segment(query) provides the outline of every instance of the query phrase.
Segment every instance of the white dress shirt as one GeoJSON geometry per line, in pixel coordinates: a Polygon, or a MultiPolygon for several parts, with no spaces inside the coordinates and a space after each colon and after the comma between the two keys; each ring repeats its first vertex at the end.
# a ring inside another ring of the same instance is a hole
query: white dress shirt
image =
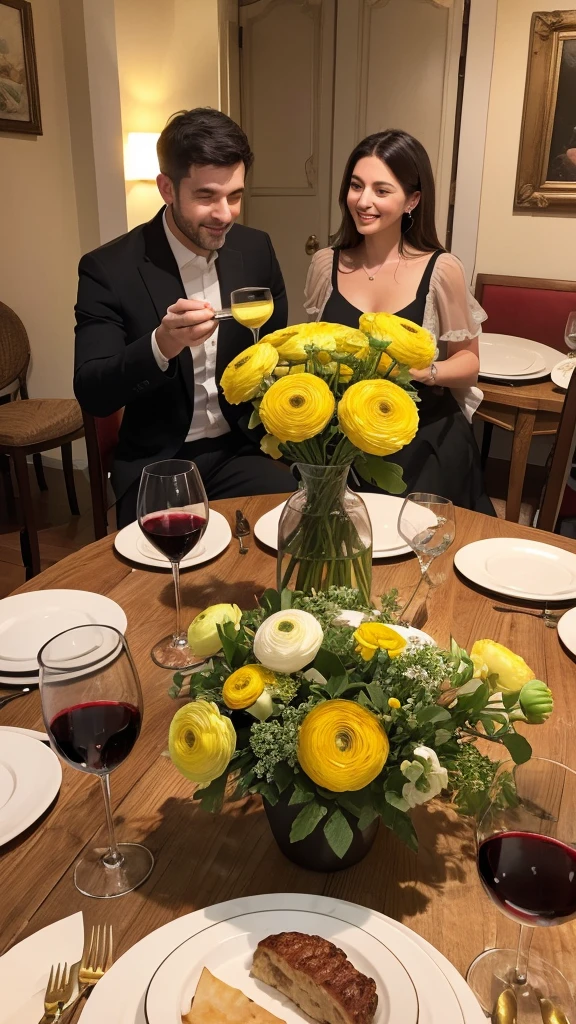
{"type": "MultiPolygon", "coordinates": [[[[216,437],[230,432],[230,427],[223,415],[218,400],[218,392],[215,378],[218,329],[203,345],[190,347],[194,373],[194,403],[192,419],[186,441],[193,441],[207,437],[216,437]]],[[[216,267],[217,252],[213,252],[208,259],[192,252],[181,243],[170,230],[166,220],[166,211],[164,211],[163,222],[167,239],[177,263],[187,298],[208,301],[215,310],[222,308],[220,288],[216,267]]],[[[151,335],[152,350],[158,366],[165,372],[170,364],[156,344],[155,331],[151,335]]]]}

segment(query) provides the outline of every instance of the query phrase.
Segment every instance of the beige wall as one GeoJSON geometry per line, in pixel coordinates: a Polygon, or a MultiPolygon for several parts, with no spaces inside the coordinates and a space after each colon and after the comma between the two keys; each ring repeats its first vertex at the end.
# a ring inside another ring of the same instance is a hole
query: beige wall
{"type": "MultiPolygon", "coordinates": [[[[169,116],[179,110],[205,105],[217,108],[219,104],[218,31],[218,0],[115,0],[117,41],[123,132],[160,132],[169,116]]],[[[131,182],[126,185],[129,228],[150,218],[160,208],[161,200],[154,183],[131,182]]]]}
{"type": "Polygon", "coordinates": [[[0,247],[0,298],[15,310],[24,322],[30,338],[32,362],[29,378],[29,397],[70,397],[72,392],[74,306],[80,245],[75,193],[59,4],[57,0],[32,0],[42,119],[44,135],[36,137],[0,132],[0,219],[2,243],[0,247]]]}
{"type": "Polygon", "coordinates": [[[559,3],[529,0],[499,0],[493,73],[491,88],[476,264],[476,272],[571,279],[576,277],[574,254],[576,238],[576,221],[575,217],[535,213],[514,214],[512,210],[517,164],[528,54],[531,16],[534,10],[556,10],[559,3]]]}

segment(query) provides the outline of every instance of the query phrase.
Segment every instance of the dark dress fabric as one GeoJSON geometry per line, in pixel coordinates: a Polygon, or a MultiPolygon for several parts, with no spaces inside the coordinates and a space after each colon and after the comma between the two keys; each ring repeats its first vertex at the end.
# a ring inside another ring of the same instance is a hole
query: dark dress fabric
{"type": "MultiPolygon", "coordinates": [[[[493,516],[497,515],[486,492],[480,462],[480,454],[471,427],[449,389],[413,382],[419,396],[419,428],[414,440],[394,455],[386,457],[387,461],[401,465],[406,486],[405,494],[417,491],[434,493],[450,499],[455,505],[493,516]]],[[[338,289],[338,250],[335,249],[332,274],[332,293],[322,313],[322,320],[357,327],[361,312],[342,296],[338,289]]],[[[432,255],[422,276],[415,300],[396,314],[422,326],[424,318],[425,306],[435,262],[443,250],[439,250],[432,255]]],[[[379,490],[362,481],[361,490],[379,490]]]]}

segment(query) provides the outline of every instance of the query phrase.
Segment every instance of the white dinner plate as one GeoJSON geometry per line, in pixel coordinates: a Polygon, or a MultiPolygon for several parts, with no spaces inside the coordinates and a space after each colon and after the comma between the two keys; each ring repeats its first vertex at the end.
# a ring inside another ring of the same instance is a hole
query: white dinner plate
{"type": "Polygon", "coordinates": [[[480,376],[488,380],[512,379],[516,382],[537,380],[549,376],[554,366],[558,361],[558,350],[532,340],[508,335],[485,333],[481,333],[479,340],[480,366],[480,376]],[[542,360],[544,365],[539,369],[534,367],[524,372],[516,372],[512,375],[504,366],[502,371],[496,373],[484,369],[485,352],[491,354],[487,357],[490,361],[488,365],[493,365],[492,360],[494,352],[499,346],[506,347],[506,351],[516,346],[517,351],[522,351],[523,357],[528,358],[530,353],[534,359],[542,360]]]}
{"type": "Polygon", "coordinates": [[[299,1024],[307,1018],[288,998],[250,975],[253,954],[259,941],[269,935],[285,931],[297,931],[319,936],[337,943],[358,970],[375,980],[378,994],[378,1005],[373,1024],[418,1024],[418,999],[413,982],[398,958],[379,940],[367,931],[327,914],[297,910],[263,910],[209,925],[172,952],[160,966],[151,981],[146,996],[145,1010],[148,1024],[181,1024],[182,1015],[188,1013],[202,969],[206,967],[217,977],[242,991],[252,1000],[289,1024],[299,1024]]]}
{"type": "Polygon", "coordinates": [[[52,966],[56,963],[76,964],[82,956],[84,936],[83,917],[80,911],[34,932],[11,947],[0,959],[0,1024],[37,1024],[44,1012],[44,995],[52,966]]]}
{"type": "MultiPolygon", "coordinates": [[[[405,498],[390,495],[367,492],[358,492],[366,505],[372,525],[373,537],[373,558],[389,558],[396,557],[413,552],[411,548],[400,535],[398,531],[398,518],[405,498]]],[[[261,543],[275,550],[278,546],[278,525],[285,503],[285,501],[259,518],[254,527],[254,534],[261,543]]],[[[426,509],[422,509],[422,515],[425,520],[430,515],[430,521],[435,521],[434,515],[426,509]]]]}
{"type": "Polygon", "coordinates": [[[21,833],[40,817],[58,793],[61,784],[62,772],[60,761],[50,748],[36,739],[21,734],[2,732],[0,739],[0,846],[6,843],[21,833]]]}
{"type": "Polygon", "coordinates": [[[34,673],[19,675],[12,675],[0,674],[0,686],[3,687],[18,688],[29,687],[34,688],[39,686],[39,671],[34,673]]]}
{"type": "Polygon", "coordinates": [[[576,608],[572,608],[565,612],[559,620],[557,626],[558,634],[562,642],[571,653],[576,655],[576,608]]]}
{"type": "MultiPolygon", "coordinates": [[[[165,958],[184,942],[214,923],[231,920],[238,916],[265,911],[300,911],[330,916],[347,925],[355,925],[384,944],[400,961],[416,987],[419,1004],[419,1024],[485,1024],[485,1017],[473,994],[462,977],[442,954],[418,935],[402,924],[366,908],[333,898],[299,893],[281,893],[247,897],[208,907],[174,920],[148,935],[125,953],[112,967],[94,989],[81,1015],[81,1024],[147,1024],[144,1008],[145,994],[152,977],[165,958]]],[[[338,945],[338,933],[333,939],[338,945]]]]}
{"type": "Polygon", "coordinates": [[[576,365],[576,358],[565,358],[557,363],[552,369],[551,376],[553,383],[562,388],[567,389],[571,379],[572,374],[576,365]]]}
{"type": "Polygon", "coordinates": [[[545,370],[545,363],[542,357],[529,348],[525,348],[521,340],[507,341],[495,341],[480,337],[480,373],[506,377],[538,372],[545,370]]]}
{"type": "Polygon", "coordinates": [[[493,538],[476,541],[463,547],[455,554],[454,565],[465,576],[475,584],[498,594],[535,601],[562,601],[576,598],[576,555],[548,544],[536,541],[513,538],[493,538]]]}
{"type": "MultiPolygon", "coordinates": [[[[114,540],[114,545],[119,554],[133,562],[159,569],[171,570],[171,564],[168,558],[163,556],[144,536],[136,520],[118,532],[114,540]]],[[[180,562],[180,569],[194,568],[214,558],[227,548],[232,538],[232,534],[229,524],[222,514],[210,508],[207,528],[197,548],[180,562]]]]}
{"type": "MultiPolygon", "coordinates": [[[[41,647],[54,636],[75,626],[91,624],[111,625],[123,634],[127,624],[126,614],[117,603],[100,594],[77,590],[42,590],[13,596],[0,600],[0,670],[4,675],[14,673],[36,675],[38,668],[37,655],[41,647]]],[[[12,685],[29,685],[20,676],[12,685]]]]}

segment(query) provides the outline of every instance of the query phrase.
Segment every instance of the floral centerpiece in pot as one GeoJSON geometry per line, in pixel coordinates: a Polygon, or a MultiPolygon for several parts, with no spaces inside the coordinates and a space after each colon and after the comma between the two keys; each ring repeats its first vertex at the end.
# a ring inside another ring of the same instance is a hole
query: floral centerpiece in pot
{"type": "Polygon", "coordinates": [[[240,354],[226,368],[220,381],[228,403],[252,402],[251,428],[262,423],[266,431],[260,446],[274,458],[284,457],[297,464],[303,486],[286,504],[279,528],[278,589],[290,588],[309,593],[337,584],[359,589],[369,604],[371,577],[371,526],[363,500],[346,487],[351,466],[363,478],[394,494],[404,490],[401,468],[383,457],[393,456],[414,438],[418,426],[417,393],[410,383],[409,368],[429,366],[436,352],[436,342],[428,331],[399,317],[385,314],[366,314],[360,318],[360,330],[323,322],[300,324],[272,333],[240,354]]]}
{"type": "Polygon", "coordinates": [[[266,591],[257,609],[242,612],[235,606],[219,605],[200,614],[190,626],[189,643],[212,659],[188,677],[176,674],[171,696],[189,695],[190,700],[175,713],[170,729],[169,750],[176,767],[198,787],[194,795],[207,810],[219,811],[226,796],[261,793],[271,827],[283,851],[299,863],[325,871],[352,864],[367,851],[380,820],[415,850],[418,843],[409,812],[447,788],[463,812],[474,811],[491,782],[495,764],[476,750],[475,739],[483,736],[506,748],[517,763],[528,759],[532,751],[526,738],[515,730],[518,722],[543,723],[553,708],[551,692],[518,655],[490,640],[477,641],[469,655],[453,641],[449,650],[407,640],[387,622],[394,601],[387,598],[378,617],[357,592],[333,587],[322,596],[266,591]]]}

